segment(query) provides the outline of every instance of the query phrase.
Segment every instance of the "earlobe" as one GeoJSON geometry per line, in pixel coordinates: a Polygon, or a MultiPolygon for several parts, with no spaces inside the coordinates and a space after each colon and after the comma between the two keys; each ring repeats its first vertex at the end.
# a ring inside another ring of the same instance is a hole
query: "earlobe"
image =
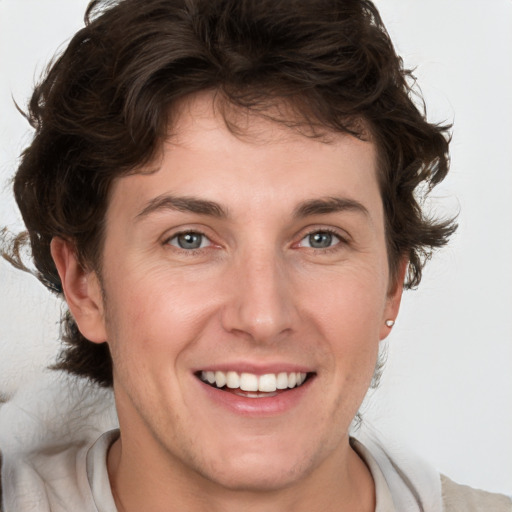
{"type": "Polygon", "coordinates": [[[81,333],[89,340],[96,343],[105,342],[107,338],[105,327],[103,298],[100,283],[96,272],[85,269],[78,260],[75,249],[72,243],[58,237],[53,237],[51,244],[51,253],[60,277],[65,298],[72,315],[76,322],[81,333]]]}
{"type": "Polygon", "coordinates": [[[408,260],[404,258],[400,264],[398,274],[395,281],[389,291],[383,320],[379,338],[382,340],[386,338],[395,324],[398,315],[403,291],[403,285],[408,267],[408,260]]]}

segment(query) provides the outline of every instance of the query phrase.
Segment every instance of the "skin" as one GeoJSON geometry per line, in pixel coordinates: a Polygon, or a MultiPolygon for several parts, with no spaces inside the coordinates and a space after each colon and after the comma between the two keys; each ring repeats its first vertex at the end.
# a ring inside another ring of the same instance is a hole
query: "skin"
{"type": "Polygon", "coordinates": [[[108,208],[101,276],[78,265],[72,245],[56,237],[51,246],[70,308],[83,334],[93,342],[108,341],[114,362],[114,388],[122,438],[109,451],[108,466],[111,484],[119,510],[256,511],[375,510],[374,485],[367,467],[349,445],[348,430],[370,384],[380,343],[390,332],[384,321],[397,317],[402,288],[390,283],[385,241],[383,208],[377,181],[375,145],[344,134],[331,134],[328,142],[307,137],[281,125],[255,116],[239,114],[244,135],[233,136],[215,110],[210,94],[202,94],[184,104],[170,140],[149,173],[126,176],[115,181],[108,208]],[[300,395],[281,412],[258,411],[245,415],[212,399],[195,373],[200,369],[249,365],[262,370],[287,365],[304,369],[312,376],[300,395]],[[226,213],[190,211],[190,200],[176,209],[176,198],[192,198],[213,202],[226,213]],[[201,249],[181,249],[178,233],[200,232],[201,249]],[[311,247],[313,232],[328,242],[320,247],[311,247]],[[162,201],[163,196],[173,196],[174,203],[162,201]],[[331,205],[321,212],[318,201],[331,205]],[[332,208],[334,196],[343,207],[332,208]]]}

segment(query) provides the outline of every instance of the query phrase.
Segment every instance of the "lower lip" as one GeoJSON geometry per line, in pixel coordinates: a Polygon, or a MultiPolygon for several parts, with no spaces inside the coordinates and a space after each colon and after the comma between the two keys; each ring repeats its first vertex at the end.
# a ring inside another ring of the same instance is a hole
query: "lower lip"
{"type": "Polygon", "coordinates": [[[222,390],[205,383],[196,377],[197,381],[210,400],[239,415],[250,416],[269,416],[281,414],[297,406],[307,393],[311,385],[314,378],[310,377],[301,386],[281,392],[273,396],[253,398],[238,395],[234,393],[222,390]]]}

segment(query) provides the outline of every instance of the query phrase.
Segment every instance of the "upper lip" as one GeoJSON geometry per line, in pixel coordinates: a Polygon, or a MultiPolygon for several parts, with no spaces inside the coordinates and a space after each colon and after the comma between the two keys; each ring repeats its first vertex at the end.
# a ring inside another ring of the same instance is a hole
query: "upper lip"
{"type": "Polygon", "coordinates": [[[227,362],[216,364],[210,364],[196,368],[192,371],[195,373],[203,371],[221,371],[223,372],[234,371],[238,373],[249,373],[257,375],[276,374],[283,372],[290,373],[294,372],[307,373],[314,373],[313,367],[304,365],[287,362],[276,362],[260,364],[249,362],[239,362],[227,362]]]}

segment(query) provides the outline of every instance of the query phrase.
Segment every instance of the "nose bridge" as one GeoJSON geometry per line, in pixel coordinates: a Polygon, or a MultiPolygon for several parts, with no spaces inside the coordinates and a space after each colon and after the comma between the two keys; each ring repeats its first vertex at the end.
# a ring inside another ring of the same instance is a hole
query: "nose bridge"
{"type": "Polygon", "coordinates": [[[240,254],[234,266],[233,294],[225,311],[225,326],[228,330],[246,334],[255,341],[268,343],[276,340],[279,336],[293,328],[294,318],[294,306],[292,298],[290,276],[279,252],[268,246],[252,247],[240,254]]]}

